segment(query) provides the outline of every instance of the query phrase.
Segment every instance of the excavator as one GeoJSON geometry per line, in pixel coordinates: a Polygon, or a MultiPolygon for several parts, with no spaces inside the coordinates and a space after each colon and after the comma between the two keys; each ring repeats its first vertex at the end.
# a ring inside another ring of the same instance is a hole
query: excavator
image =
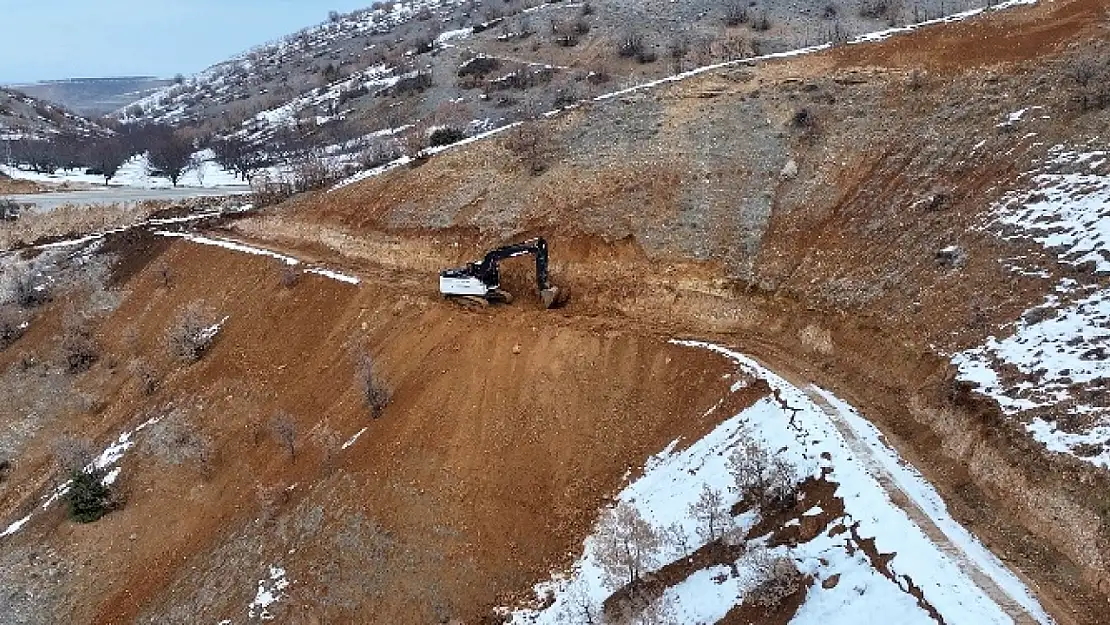
{"type": "Polygon", "coordinates": [[[486,306],[491,303],[511,303],[513,296],[500,288],[499,263],[504,260],[530,254],[535,256],[537,286],[544,308],[556,308],[564,305],[569,297],[569,291],[549,284],[548,277],[548,251],[545,239],[539,237],[497,248],[487,252],[482,260],[469,263],[463,267],[445,270],[440,275],[440,292],[446,297],[457,300],[466,305],[486,306]]]}

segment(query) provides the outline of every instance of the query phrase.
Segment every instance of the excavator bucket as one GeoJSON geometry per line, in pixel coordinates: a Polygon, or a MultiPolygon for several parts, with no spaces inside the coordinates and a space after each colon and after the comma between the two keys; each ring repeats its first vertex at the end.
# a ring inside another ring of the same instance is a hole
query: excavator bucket
{"type": "Polygon", "coordinates": [[[552,286],[541,291],[541,297],[545,308],[547,309],[563,307],[569,298],[569,289],[552,286]]]}

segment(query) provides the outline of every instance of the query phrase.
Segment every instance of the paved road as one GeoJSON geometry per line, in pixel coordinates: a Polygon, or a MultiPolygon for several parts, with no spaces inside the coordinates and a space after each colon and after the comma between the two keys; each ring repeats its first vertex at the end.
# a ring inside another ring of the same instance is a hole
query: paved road
{"type": "Polygon", "coordinates": [[[235,187],[191,188],[147,189],[128,187],[111,187],[53,193],[9,195],[0,196],[5,199],[11,199],[18,203],[34,205],[32,210],[48,211],[66,204],[87,205],[98,205],[118,203],[132,203],[151,200],[173,200],[197,197],[206,197],[248,194],[250,189],[241,185],[235,187]]]}

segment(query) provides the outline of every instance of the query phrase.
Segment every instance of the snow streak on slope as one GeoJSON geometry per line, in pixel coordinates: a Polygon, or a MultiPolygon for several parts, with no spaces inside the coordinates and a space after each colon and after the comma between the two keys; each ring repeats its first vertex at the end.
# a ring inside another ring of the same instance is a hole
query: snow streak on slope
{"type": "MultiPolygon", "coordinates": [[[[1028,589],[972,536],[952,519],[939,496],[922,476],[906,464],[851,407],[822,391],[814,390],[816,399],[743,355],[706,343],[680,342],[686,346],[713,350],[733,360],[743,375],[764,379],[774,391],[682,451],[675,451],[678,441],[647,462],[643,476],[622,490],[616,499],[634,505],[655,528],[677,527],[693,547],[703,544],[690,508],[705,484],[725,495],[726,509],[739,501],[726,463],[730,452],[746,440],[752,440],[774,457],[786,459],[795,469],[795,480],[820,479],[836,484],[836,496],[843,502],[844,514],[806,543],[775,546],[770,553],[792,559],[800,571],[814,580],[792,622],[804,625],[856,625],[862,623],[935,623],[927,607],[950,624],[1012,623],[1015,616],[1045,624],[1052,622],[1028,589]],[[938,545],[907,511],[893,502],[883,480],[894,482],[932,527],[941,528],[944,545],[938,545]],[[869,538],[881,554],[894,554],[883,571],[859,547],[869,538]],[[851,432],[852,445],[829,413],[851,432]],[[919,588],[921,602],[910,592],[919,588]]],[[[713,623],[724,617],[758,582],[754,560],[768,537],[749,537],[744,554],[735,562],[736,576],[729,565],[699,570],[667,589],[655,607],[676,623],[713,623]]],[[[536,587],[539,597],[554,595],[544,608],[516,610],[514,624],[573,622],[592,607],[594,612],[616,589],[607,584],[598,560],[598,538],[590,537],[571,573],[536,587]]],[[[744,534],[758,523],[760,511],[754,508],[734,519],[744,534]]],[[[823,513],[818,509],[805,512],[804,517],[823,513]]]]}
{"type": "Polygon", "coordinates": [[[1026,239],[1040,244],[1056,263],[1073,266],[1088,274],[1086,286],[1071,278],[1064,279],[1042,304],[1030,310],[1006,328],[1005,338],[990,337],[984,344],[952,356],[961,379],[976,384],[980,391],[996,400],[1004,412],[1021,418],[1034,438],[1053,451],[1073,454],[1093,464],[1110,468],[1110,352],[1105,348],[1110,337],[1110,290],[1098,278],[1110,273],[1110,153],[1101,150],[1079,151],[1056,146],[1044,166],[1030,175],[1030,189],[1007,194],[992,210],[987,229],[1008,240],[1026,239]]]}
{"type": "MultiPolygon", "coordinates": [[[[133,437],[138,433],[160,421],[162,417],[154,417],[142,423],[133,430],[123,432],[114,442],[110,444],[85,467],[84,471],[88,473],[95,471],[106,471],[101,481],[106,485],[110,485],[118,479],[122,468],[118,466],[125,453],[135,445],[133,437]]],[[[68,494],[73,480],[67,480],[42,498],[41,510],[46,510],[53,504],[68,494]]],[[[22,529],[33,516],[32,512],[8,525],[0,534],[0,538],[12,535],[22,529]]]]}

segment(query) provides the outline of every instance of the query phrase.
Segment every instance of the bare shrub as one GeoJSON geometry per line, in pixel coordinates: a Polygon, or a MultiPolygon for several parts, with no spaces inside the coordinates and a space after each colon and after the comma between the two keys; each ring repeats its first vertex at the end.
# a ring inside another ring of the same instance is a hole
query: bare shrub
{"type": "Polygon", "coordinates": [[[0,351],[4,350],[16,342],[25,332],[27,325],[27,321],[21,313],[6,306],[0,306],[0,351]]]}
{"type": "Polygon", "coordinates": [[[643,517],[635,506],[626,502],[621,502],[604,516],[599,525],[596,536],[596,551],[598,562],[606,576],[611,587],[616,588],[626,585],[634,586],[640,579],[643,573],[657,563],[661,542],[659,535],[643,517]]]}
{"type": "Polygon", "coordinates": [[[269,173],[263,172],[252,177],[250,183],[252,204],[259,209],[279,204],[294,195],[296,191],[292,182],[271,176],[269,173]]]}
{"type": "Polygon", "coordinates": [[[93,462],[93,449],[91,443],[87,440],[64,436],[52,441],[51,449],[55,464],[60,471],[68,475],[82,471],[93,462]]]}
{"type": "Polygon", "coordinates": [[[757,581],[755,587],[748,592],[745,601],[766,608],[772,608],[781,605],[783,601],[801,589],[805,579],[793,559],[783,556],[772,556],[764,549],[751,554],[748,559],[748,565],[757,581]]]}
{"type": "Polygon", "coordinates": [[[870,19],[880,19],[888,16],[892,10],[893,4],[892,0],[861,0],[859,11],[859,16],[870,19]]]}
{"type": "Polygon", "coordinates": [[[321,154],[313,152],[305,155],[291,164],[292,187],[295,192],[299,193],[322,189],[340,179],[343,175],[321,154]]]}
{"type": "Polygon", "coordinates": [[[1104,108],[1110,105],[1110,62],[1100,59],[1098,51],[1091,49],[1085,49],[1070,65],[1068,73],[1075,85],[1075,93],[1073,98],[1082,112],[1104,108]]]}
{"type": "Polygon", "coordinates": [[[703,484],[703,488],[697,500],[689,506],[689,512],[697,520],[699,536],[706,542],[711,542],[723,537],[733,522],[722,493],[707,484],[703,484]]]}
{"type": "Polygon", "coordinates": [[[770,462],[769,458],[765,450],[749,438],[745,436],[741,443],[735,448],[728,458],[728,466],[736,488],[741,497],[747,497],[763,490],[766,486],[766,475],[770,462]]]}
{"type": "Polygon", "coordinates": [[[77,374],[87,371],[99,360],[100,352],[88,320],[79,316],[73,316],[66,320],[62,342],[62,353],[66,366],[67,371],[71,374],[77,374]]]}
{"type": "Polygon", "coordinates": [[[198,467],[206,479],[211,478],[214,462],[214,453],[211,439],[203,433],[196,430],[187,420],[184,412],[176,411],[162,419],[152,427],[146,441],[147,451],[158,460],[175,466],[192,463],[198,467]]]}
{"type": "Polygon", "coordinates": [[[268,522],[274,520],[281,508],[288,504],[291,498],[289,489],[283,483],[269,484],[264,484],[258,483],[255,489],[256,499],[261,510],[261,517],[268,522]]]}
{"type": "Polygon", "coordinates": [[[764,32],[770,30],[773,24],[768,11],[764,8],[754,19],[751,25],[753,29],[760,32],[764,32]]]}
{"type": "Polygon", "coordinates": [[[135,378],[138,387],[141,393],[146,396],[154,395],[157,391],[160,385],[160,380],[155,370],[143,358],[136,358],[129,363],[128,368],[129,373],[135,378]]]}
{"type": "Polygon", "coordinates": [[[297,266],[283,263],[280,270],[280,276],[279,281],[282,287],[288,288],[292,288],[298,283],[301,273],[297,267],[297,266]]]}
{"type": "Polygon", "coordinates": [[[542,174],[548,167],[555,153],[555,142],[549,127],[540,120],[533,120],[522,123],[511,131],[506,140],[506,146],[517,158],[521,166],[532,175],[542,174]]]}
{"type": "Polygon", "coordinates": [[[793,467],[783,458],[777,457],[771,461],[768,470],[764,495],[764,503],[777,510],[787,510],[794,506],[797,500],[797,484],[795,480],[793,467]]]}
{"type": "Polygon", "coordinates": [[[283,412],[279,412],[272,416],[269,423],[270,431],[276,441],[288,451],[291,460],[296,460],[296,444],[297,430],[296,423],[291,416],[283,412]]]}
{"type": "Polygon", "coordinates": [[[381,416],[391,400],[391,393],[378,377],[374,359],[368,352],[364,352],[359,356],[356,371],[356,382],[365,403],[371,412],[371,417],[376,419],[381,416]]]}
{"type": "Polygon", "coordinates": [[[617,42],[617,52],[620,57],[625,58],[637,58],[644,53],[646,45],[644,35],[640,32],[635,30],[631,30],[621,35],[617,42]]]}
{"type": "Polygon", "coordinates": [[[371,169],[388,163],[401,157],[404,152],[397,139],[390,138],[388,139],[379,139],[371,140],[362,151],[359,156],[359,164],[366,169],[371,169]]]}
{"type": "Polygon", "coordinates": [[[731,27],[739,26],[748,22],[750,18],[748,10],[748,4],[746,0],[728,0],[723,7],[723,14],[722,19],[725,25],[731,27]]]}
{"type": "Polygon", "coordinates": [[[187,306],[168,329],[165,339],[165,343],[171,356],[179,360],[189,363],[199,361],[212,345],[220,326],[220,322],[211,311],[200,302],[194,301],[187,306]]]}
{"type": "Polygon", "coordinates": [[[742,442],[733,450],[728,459],[729,470],[733,478],[735,487],[744,501],[763,506],[769,506],[775,509],[787,509],[795,504],[797,491],[793,467],[785,460],[780,457],[771,458],[760,446],[745,436],[742,442]]]}
{"type": "Polygon", "coordinates": [[[33,309],[48,303],[52,298],[50,283],[46,277],[28,270],[17,272],[12,282],[12,296],[15,303],[25,309],[33,309]]]}

